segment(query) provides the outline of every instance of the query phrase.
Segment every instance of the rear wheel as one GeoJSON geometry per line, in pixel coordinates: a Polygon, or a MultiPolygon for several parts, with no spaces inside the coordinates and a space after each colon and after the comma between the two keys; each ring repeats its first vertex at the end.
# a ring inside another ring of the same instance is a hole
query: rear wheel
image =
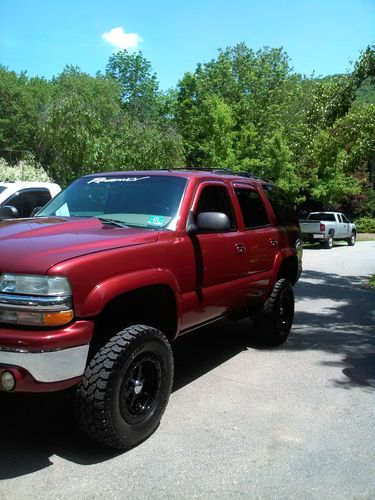
{"type": "Polygon", "coordinates": [[[76,393],[76,418],[86,434],[105,445],[120,449],[128,449],[140,443],[153,433],[158,425],[167,405],[173,380],[173,359],[169,342],[159,330],[143,325],[136,325],[123,330],[113,337],[94,357],[87,368],[76,393]]]}
{"type": "Polygon", "coordinates": [[[333,247],[333,235],[331,234],[329,234],[328,238],[324,242],[323,244],[324,248],[328,249],[332,249],[333,247]]]}
{"type": "Polygon", "coordinates": [[[294,293],[291,283],[285,279],[279,279],[276,283],[270,296],[266,301],[261,312],[256,315],[254,319],[254,323],[256,339],[259,343],[269,346],[276,346],[284,343],[287,339],[290,332],[294,316],[294,293]]]}

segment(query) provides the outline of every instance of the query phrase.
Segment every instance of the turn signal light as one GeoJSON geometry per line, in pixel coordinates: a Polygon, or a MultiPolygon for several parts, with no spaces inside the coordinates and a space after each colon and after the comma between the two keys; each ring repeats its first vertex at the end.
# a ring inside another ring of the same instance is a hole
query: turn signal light
{"type": "Polygon", "coordinates": [[[66,311],[53,312],[47,313],[43,313],[44,321],[44,325],[47,326],[57,326],[66,324],[70,322],[73,318],[73,312],[72,310],[68,310],[66,311]]]}

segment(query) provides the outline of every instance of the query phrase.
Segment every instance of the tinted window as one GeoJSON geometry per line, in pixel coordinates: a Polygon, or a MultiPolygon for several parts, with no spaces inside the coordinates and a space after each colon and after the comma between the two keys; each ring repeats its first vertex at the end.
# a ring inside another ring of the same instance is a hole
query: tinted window
{"type": "Polygon", "coordinates": [[[50,193],[46,190],[28,190],[26,191],[21,191],[11,197],[5,202],[3,202],[3,205],[12,205],[17,209],[19,217],[30,217],[32,212],[34,208],[39,207],[43,207],[51,198],[50,193]]]}
{"type": "Polygon", "coordinates": [[[322,212],[324,213],[310,213],[307,219],[308,220],[321,221],[319,220],[328,221],[335,221],[335,217],[334,214],[330,213],[326,213],[322,212]]]}
{"type": "Polygon", "coordinates": [[[341,214],[343,224],[344,223],[349,223],[348,219],[344,216],[346,215],[341,214]]]}
{"type": "Polygon", "coordinates": [[[266,226],[270,224],[267,214],[259,195],[256,191],[248,189],[240,188],[236,188],[235,190],[241,209],[244,221],[245,226],[247,229],[266,226]]]}
{"type": "Polygon", "coordinates": [[[274,212],[276,220],[276,224],[280,226],[285,225],[294,224],[298,223],[296,214],[294,210],[293,205],[286,193],[281,189],[271,184],[268,184],[263,186],[266,195],[270,202],[274,212]]]}
{"type": "Polygon", "coordinates": [[[4,191],[6,188],[7,187],[1,186],[0,187],[0,193],[4,191]]]}
{"type": "Polygon", "coordinates": [[[206,186],[202,191],[195,212],[195,222],[197,221],[197,217],[199,213],[206,212],[219,212],[224,213],[228,216],[232,230],[236,228],[236,226],[234,218],[232,205],[226,188],[223,186],[213,186],[206,186]]]}

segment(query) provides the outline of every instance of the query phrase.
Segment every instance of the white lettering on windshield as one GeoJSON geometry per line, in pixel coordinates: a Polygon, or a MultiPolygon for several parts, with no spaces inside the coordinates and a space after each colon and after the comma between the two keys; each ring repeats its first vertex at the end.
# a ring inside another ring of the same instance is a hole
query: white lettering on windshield
{"type": "Polygon", "coordinates": [[[148,176],[144,177],[135,177],[119,178],[113,177],[115,178],[110,178],[100,177],[94,178],[89,181],[88,180],[88,184],[94,183],[98,184],[103,183],[126,182],[134,182],[151,178],[148,176]]]}

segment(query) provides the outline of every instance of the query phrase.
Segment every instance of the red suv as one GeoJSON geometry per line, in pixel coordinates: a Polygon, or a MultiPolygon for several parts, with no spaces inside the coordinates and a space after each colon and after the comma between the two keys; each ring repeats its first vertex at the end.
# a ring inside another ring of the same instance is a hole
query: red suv
{"type": "Polygon", "coordinates": [[[298,221],[284,193],[271,183],[257,178],[223,170],[160,170],[94,174],[78,179],[43,208],[35,218],[1,221],[0,227],[0,389],[9,392],[46,392],[75,387],[75,411],[82,428],[92,437],[109,446],[125,449],[140,443],[155,430],[167,405],[173,380],[173,358],[170,344],[177,336],[229,315],[239,317],[250,316],[254,322],[248,333],[264,344],[277,345],[285,342],[291,328],[294,312],[293,287],[301,272],[301,247],[298,221]]]}

